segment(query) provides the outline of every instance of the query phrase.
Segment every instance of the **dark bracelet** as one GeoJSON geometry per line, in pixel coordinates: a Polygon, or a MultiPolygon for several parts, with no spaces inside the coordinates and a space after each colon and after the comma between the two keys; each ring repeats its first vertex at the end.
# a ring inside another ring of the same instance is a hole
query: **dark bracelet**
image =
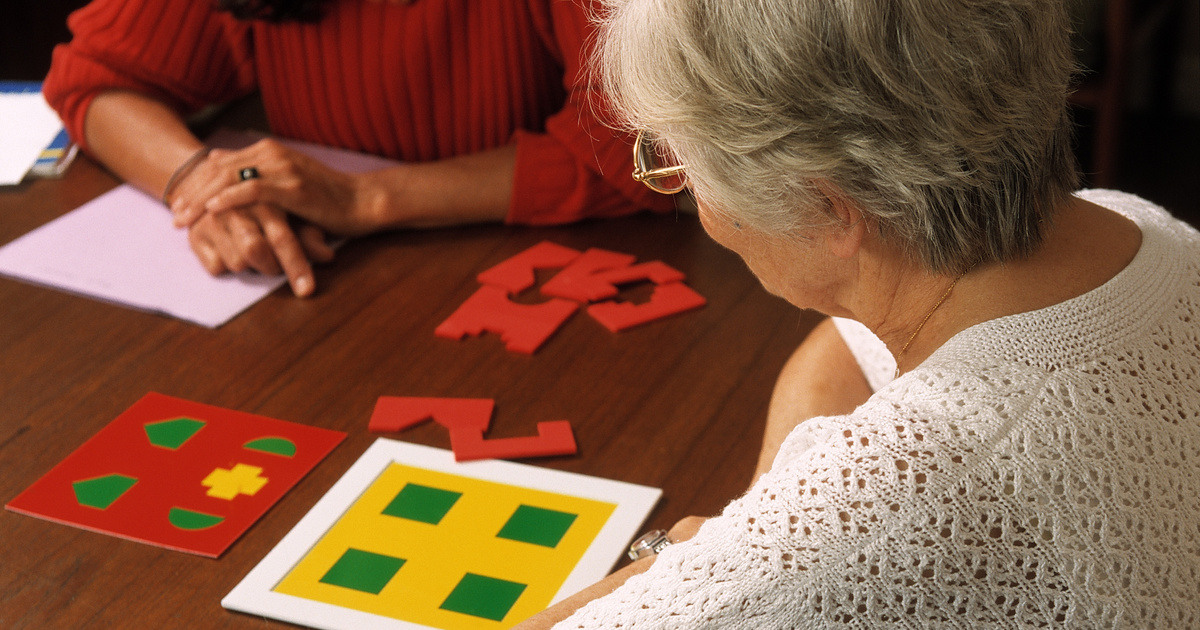
{"type": "Polygon", "coordinates": [[[193,154],[173,172],[166,185],[161,199],[165,206],[170,206],[170,195],[176,185],[201,161],[206,158],[211,151],[211,148],[206,146],[193,154]]]}

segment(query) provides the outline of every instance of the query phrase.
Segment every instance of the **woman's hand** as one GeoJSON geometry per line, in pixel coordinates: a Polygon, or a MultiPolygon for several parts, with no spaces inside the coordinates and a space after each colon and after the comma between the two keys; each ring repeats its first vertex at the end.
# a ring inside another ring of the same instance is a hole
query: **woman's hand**
{"type": "Polygon", "coordinates": [[[333,250],[325,243],[324,234],[318,227],[303,223],[294,231],[283,211],[271,206],[260,204],[251,207],[217,215],[205,214],[189,228],[189,242],[195,254],[209,273],[219,275],[227,271],[235,273],[251,269],[270,276],[284,272],[295,295],[302,297],[310,296],[316,288],[310,261],[327,262],[333,258],[333,250]]]}
{"type": "MultiPolygon", "coordinates": [[[[399,227],[428,227],[503,221],[508,214],[515,168],[516,144],[420,164],[406,164],[370,173],[349,176],[326,167],[269,139],[238,151],[213,151],[173,183],[169,196],[176,225],[189,227],[189,242],[204,266],[213,274],[252,268],[265,273],[284,271],[297,295],[310,295],[314,287],[310,262],[329,260],[333,253],[323,242],[321,230],[348,236],[399,227]],[[238,178],[239,170],[253,166],[260,176],[247,185],[238,178]],[[287,219],[291,213],[313,225],[294,229],[287,219]],[[211,201],[216,212],[206,209],[211,201]]],[[[175,169],[203,147],[176,110],[159,100],[133,92],[111,89],[96,96],[87,111],[86,130],[89,150],[118,176],[156,197],[161,197],[175,169]]]]}
{"type": "Polygon", "coordinates": [[[176,225],[189,227],[192,249],[212,273],[249,268],[265,273],[286,272],[297,296],[312,293],[311,261],[330,260],[333,252],[311,231],[293,234],[287,220],[290,215],[320,229],[340,235],[358,235],[389,228],[438,226],[502,220],[507,212],[507,200],[510,195],[515,150],[512,146],[428,163],[406,164],[358,175],[332,170],[314,159],[267,138],[241,150],[213,150],[172,188],[169,205],[176,225]],[[238,172],[253,167],[256,176],[243,180],[238,172]]]}
{"type": "MultiPolygon", "coordinates": [[[[596,583],[562,600],[556,604],[518,624],[511,630],[547,630],[559,622],[567,618],[591,601],[612,593],[631,577],[644,572],[652,566],[657,556],[652,555],[640,559],[607,576],[596,583]]],[[[688,540],[694,536],[707,517],[689,516],[677,522],[669,531],[667,537],[673,544],[688,540]]]]}
{"type": "Polygon", "coordinates": [[[691,539],[708,519],[707,517],[693,516],[688,516],[677,522],[668,532],[667,537],[673,544],[682,542],[691,539]]]}
{"type": "Polygon", "coordinates": [[[288,148],[273,139],[264,139],[242,150],[215,150],[182,181],[172,198],[171,209],[177,227],[191,226],[207,213],[220,214],[264,205],[280,208],[328,231],[342,235],[358,235],[373,231],[379,227],[373,220],[364,178],[334,170],[308,156],[288,148]],[[253,168],[257,175],[244,181],[238,173],[247,168],[253,168]]]}
{"type": "Polygon", "coordinates": [[[353,198],[353,178],[333,170],[272,140],[263,140],[241,151],[214,150],[179,182],[171,194],[171,209],[176,225],[189,228],[189,243],[204,267],[214,275],[251,269],[269,275],[285,273],[295,294],[303,297],[311,294],[315,288],[311,262],[331,261],[334,252],[325,244],[323,226],[344,233],[352,233],[345,218],[353,198]],[[309,210],[308,222],[297,222],[295,229],[287,216],[293,205],[309,210]],[[254,167],[258,176],[244,181],[237,174],[246,167],[254,167]],[[217,211],[209,212],[208,206],[215,206],[217,211]]]}

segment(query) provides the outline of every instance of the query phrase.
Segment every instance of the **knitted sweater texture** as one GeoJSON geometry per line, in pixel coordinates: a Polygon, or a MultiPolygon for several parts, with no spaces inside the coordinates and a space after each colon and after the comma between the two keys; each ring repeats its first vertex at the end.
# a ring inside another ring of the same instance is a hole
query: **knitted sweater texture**
{"type": "Polygon", "coordinates": [[[957,334],[916,369],[885,385],[851,415],[810,419],[789,435],[770,471],[687,542],[667,547],[649,572],[632,578],[612,595],[592,602],[557,628],[1200,628],[1200,234],[1146,201],[1113,191],[1082,191],[1080,196],[1126,215],[1140,226],[1144,242],[1132,263],[1108,283],[1080,297],[1043,309],[985,322],[957,334]]]}
{"type": "Polygon", "coordinates": [[[86,148],[85,113],[96,95],[107,90],[129,90],[153,96],[187,114],[259,91],[273,134],[413,162],[445,159],[516,143],[516,165],[508,222],[527,224],[550,224],[626,214],[641,209],[673,209],[672,198],[654,193],[632,178],[631,138],[617,136],[600,120],[606,106],[584,65],[593,28],[586,17],[590,0],[515,0],[500,2],[461,0],[421,0],[408,4],[346,0],[327,1],[321,21],[312,24],[240,21],[213,8],[214,1],[95,0],[68,18],[74,40],[57,48],[43,89],[49,102],[58,111],[72,137],[86,148]]]}

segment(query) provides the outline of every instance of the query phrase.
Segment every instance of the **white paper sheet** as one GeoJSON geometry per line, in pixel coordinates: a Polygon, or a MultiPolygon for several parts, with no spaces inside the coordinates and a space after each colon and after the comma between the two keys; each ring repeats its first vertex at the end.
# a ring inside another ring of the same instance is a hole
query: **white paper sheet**
{"type": "MultiPolygon", "coordinates": [[[[161,313],[211,328],[219,327],[287,281],[284,276],[263,276],[253,272],[210,276],[189,248],[186,230],[174,228],[170,214],[161,202],[125,184],[0,248],[0,274],[136,308],[161,313]]],[[[365,172],[396,164],[383,158],[290,141],[283,142],[316,158],[330,166],[346,172],[365,172]]],[[[247,145],[255,137],[224,131],[209,139],[213,146],[231,147],[247,145]]]]}
{"type": "Polygon", "coordinates": [[[62,128],[60,120],[39,92],[0,92],[0,185],[11,185],[20,183],[25,175],[37,160],[41,153],[51,142],[62,128]]]}

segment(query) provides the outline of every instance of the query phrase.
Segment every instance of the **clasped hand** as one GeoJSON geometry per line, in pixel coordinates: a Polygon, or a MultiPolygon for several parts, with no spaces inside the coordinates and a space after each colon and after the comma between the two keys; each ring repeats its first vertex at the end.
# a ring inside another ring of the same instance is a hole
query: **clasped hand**
{"type": "Polygon", "coordinates": [[[269,138],[242,150],[214,150],[179,182],[174,191],[170,209],[177,227],[188,227],[190,247],[210,274],[251,270],[270,275],[285,273],[296,296],[308,296],[315,290],[312,262],[329,262],[334,252],[325,242],[325,231],[343,235],[359,234],[369,231],[364,218],[358,176],[338,172],[269,138]],[[259,176],[242,181],[237,174],[245,167],[253,167],[259,176]]]}

